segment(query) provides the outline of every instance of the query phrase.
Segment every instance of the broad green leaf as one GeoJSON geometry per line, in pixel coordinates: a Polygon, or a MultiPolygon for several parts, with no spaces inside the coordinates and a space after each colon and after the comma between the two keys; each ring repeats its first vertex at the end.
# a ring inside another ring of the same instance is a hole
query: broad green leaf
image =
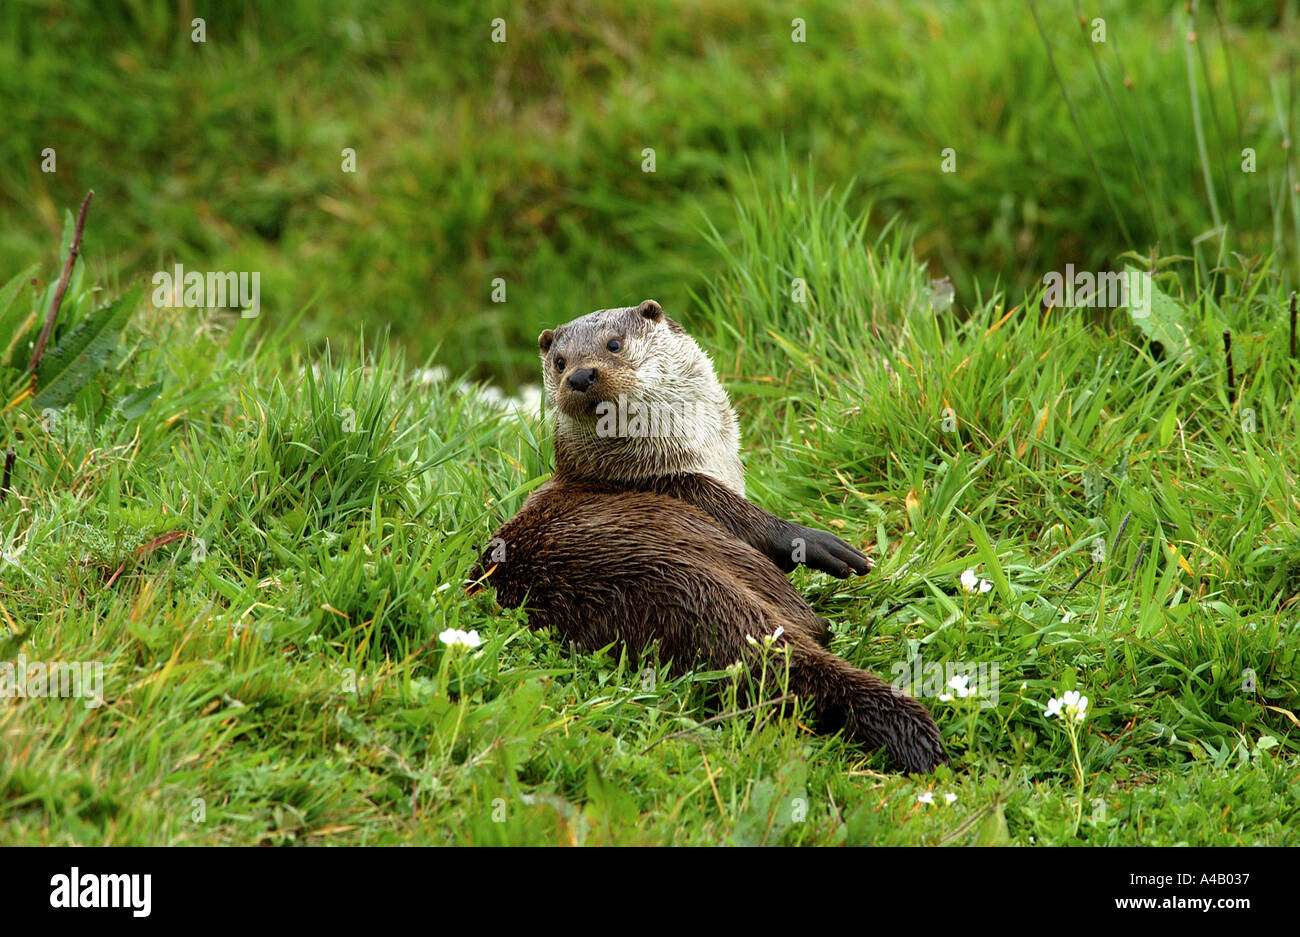
{"type": "Polygon", "coordinates": [[[119,340],[121,332],[140,299],[141,287],[136,287],[115,301],[93,313],[64,337],[55,348],[46,352],[38,367],[36,375],[37,392],[31,403],[37,409],[64,407],[103,367],[119,340]]]}
{"type": "Polygon", "coordinates": [[[779,768],[776,777],[759,781],[751,790],[747,808],[736,823],[731,839],[735,844],[747,846],[775,845],[795,822],[801,822],[808,802],[806,786],[807,766],[805,762],[794,760],[779,768]]]}
{"type": "Polygon", "coordinates": [[[1137,267],[1125,267],[1127,284],[1141,283],[1141,289],[1129,288],[1130,301],[1128,311],[1133,322],[1149,340],[1160,344],[1169,357],[1185,360],[1191,357],[1193,348],[1184,310],[1178,302],[1161,291],[1152,278],[1137,267]]]}
{"type": "Polygon", "coordinates": [[[0,362],[0,407],[3,407],[4,403],[18,396],[27,385],[28,377],[23,368],[5,365],[0,362]]]}
{"type": "Polygon", "coordinates": [[[140,388],[119,400],[116,407],[122,414],[125,419],[130,420],[137,418],[147,412],[160,394],[162,387],[162,382],[156,382],[146,387],[140,388]]]}
{"type": "Polygon", "coordinates": [[[976,845],[987,846],[1006,845],[1010,843],[1010,836],[1003,805],[1001,801],[997,799],[981,823],[976,838],[976,845]]]}
{"type": "Polygon", "coordinates": [[[19,273],[7,282],[0,290],[0,321],[2,321],[17,295],[39,268],[39,265],[33,265],[19,273]]]}
{"type": "Polygon", "coordinates": [[[14,301],[23,287],[37,270],[39,265],[33,265],[20,273],[0,288],[0,365],[8,364],[17,365],[10,361],[16,339],[27,332],[36,319],[36,313],[24,304],[14,305],[14,301]]]}

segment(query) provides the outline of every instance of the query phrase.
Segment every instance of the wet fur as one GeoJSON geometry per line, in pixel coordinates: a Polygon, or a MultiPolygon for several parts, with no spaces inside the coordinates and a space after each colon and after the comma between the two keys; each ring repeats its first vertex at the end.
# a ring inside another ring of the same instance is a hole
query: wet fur
{"type": "MultiPolygon", "coordinates": [[[[602,462],[598,444],[610,441],[594,435],[571,447],[563,420],[566,406],[574,423],[585,419],[581,400],[564,400],[559,378],[592,360],[604,369],[616,366],[597,354],[612,323],[626,333],[642,326],[629,318],[645,319],[653,329],[681,330],[648,301],[637,307],[602,311],[541,336],[543,365],[558,374],[546,381],[558,404],[556,472],[495,535],[476,572],[495,588],[501,605],[527,608],[531,626],[550,629],[589,650],[620,643],[635,657],[654,645],[677,673],[694,666],[723,668],[738,661],[757,669],[763,638],[781,632],[775,643],[789,650],[789,691],[812,702],[819,728],[845,732],[870,750],[884,747],[903,770],[923,772],[948,761],[936,726],[925,707],[877,676],[857,668],[824,649],[830,629],[793,588],[783,573],[801,562],[840,577],[868,571],[866,557],[833,535],[780,520],[745,499],[728,475],[725,459],[626,458],[619,452],[602,462]],[[577,348],[579,353],[562,373],[553,366],[555,355],[577,348]],[[700,463],[722,468],[715,474],[693,470],[700,463]],[[642,471],[666,461],[664,470],[642,471]]],[[[699,393],[699,381],[672,382],[669,375],[657,372],[654,380],[699,393]]],[[[721,390],[708,363],[708,377],[721,390]]]]}

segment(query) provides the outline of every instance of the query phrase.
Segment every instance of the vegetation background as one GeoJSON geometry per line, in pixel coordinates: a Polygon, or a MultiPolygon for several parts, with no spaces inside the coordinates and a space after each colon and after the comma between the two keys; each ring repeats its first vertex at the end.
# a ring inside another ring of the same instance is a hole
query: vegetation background
{"type": "Polygon", "coordinates": [[[0,517],[0,660],[103,661],[105,702],[16,698],[0,701],[0,843],[1286,843],[1298,820],[1300,741],[1296,598],[1300,583],[1300,442],[1288,297],[1300,279],[1300,201],[1294,141],[1300,18],[1295,0],[1200,3],[914,2],[507,3],[492,13],[473,3],[10,0],[0,5],[0,281],[0,443],[16,454],[0,517]],[[845,584],[800,571],[795,583],[836,626],[836,651],[886,676],[907,660],[998,667],[997,701],[929,699],[956,763],[929,779],[888,774],[882,760],[763,710],[738,714],[728,674],[643,675],[608,654],[575,654],[459,586],[479,547],[549,469],[545,424],[531,394],[537,332],[588,310],[656,297],[711,350],[741,412],[751,496],[772,511],[834,530],[877,555],[874,574],[845,584]],[[51,345],[68,349],[114,296],[131,319],[84,358],[96,371],[69,401],[37,407],[24,371],[85,190],[94,189],[83,248],[51,345]],[[1150,269],[1162,288],[1150,322],[1117,310],[1043,308],[1042,278],[1076,270],[1150,269]],[[152,304],[150,276],[179,262],[189,270],[259,272],[261,317],[152,304]],[[1077,743],[1044,705],[1070,688],[1090,697],[1077,743]],[[438,642],[445,628],[477,629],[485,644],[471,653],[438,642]],[[969,568],[993,586],[968,595],[957,582],[969,568]]]}

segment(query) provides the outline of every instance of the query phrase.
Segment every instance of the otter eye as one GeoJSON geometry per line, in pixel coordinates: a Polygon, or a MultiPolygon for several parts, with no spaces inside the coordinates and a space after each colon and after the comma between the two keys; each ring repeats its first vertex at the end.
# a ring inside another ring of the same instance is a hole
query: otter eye
{"type": "Polygon", "coordinates": [[[565,359],[562,357],[557,357],[555,360],[555,366],[558,371],[563,371],[565,367],[565,359]]]}
{"type": "Polygon", "coordinates": [[[617,352],[621,350],[622,344],[619,339],[615,338],[610,340],[607,344],[608,351],[617,352]]]}

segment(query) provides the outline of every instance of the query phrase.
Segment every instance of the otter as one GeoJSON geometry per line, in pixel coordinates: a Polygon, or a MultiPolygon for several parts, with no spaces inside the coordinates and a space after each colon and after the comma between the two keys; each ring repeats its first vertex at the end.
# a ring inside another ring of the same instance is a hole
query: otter
{"type": "Polygon", "coordinates": [[[893,763],[909,772],[926,772],[949,761],[929,710],[897,688],[829,652],[830,627],[793,588],[785,574],[802,564],[840,578],[869,571],[868,557],[833,534],[779,519],[746,499],[737,419],[710,359],[697,342],[652,299],[635,306],[599,310],[539,335],[548,406],[554,409],[555,472],[496,533],[473,573],[476,582],[492,584],[503,607],[525,606],[531,628],[549,628],[587,650],[621,644],[633,660],[654,645],[675,674],[699,664],[719,670],[739,661],[756,674],[769,647],[788,655],[789,692],[810,701],[818,731],[839,731],[872,751],[884,747],[893,763]]]}

